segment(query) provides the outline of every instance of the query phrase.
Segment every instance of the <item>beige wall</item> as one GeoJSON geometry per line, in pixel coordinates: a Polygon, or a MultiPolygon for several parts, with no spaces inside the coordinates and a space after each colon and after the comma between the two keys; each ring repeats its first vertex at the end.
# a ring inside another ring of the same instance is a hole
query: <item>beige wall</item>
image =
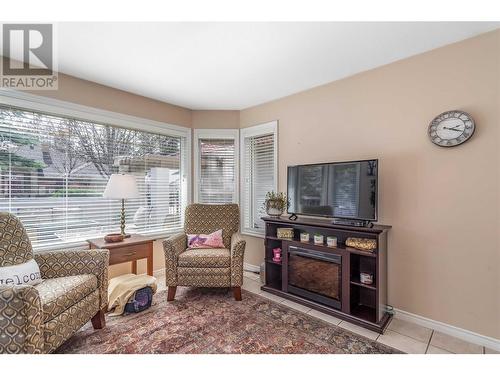
{"type": "Polygon", "coordinates": [[[208,110],[193,110],[192,113],[192,127],[195,129],[230,129],[239,128],[240,111],[208,110]]]}
{"type": "MultiPolygon", "coordinates": [[[[389,303],[397,308],[500,339],[500,236],[499,208],[500,176],[499,86],[500,78],[500,30],[388,65],[285,98],[240,111],[241,128],[272,120],[279,120],[279,189],[286,190],[286,166],[292,164],[376,158],[380,159],[379,222],[393,226],[389,238],[389,303]],[[447,149],[432,145],[427,136],[427,126],[435,115],[450,109],[459,109],[471,113],[477,124],[476,134],[470,141],[458,147],[447,149]]],[[[246,261],[257,264],[263,259],[262,240],[249,238],[246,261]]]]}
{"type": "Polygon", "coordinates": [[[58,90],[50,91],[32,91],[33,94],[49,97],[92,107],[148,119],[187,127],[191,127],[191,110],[123,91],[99,84],[63,74],[59,74],[58,90]]]}

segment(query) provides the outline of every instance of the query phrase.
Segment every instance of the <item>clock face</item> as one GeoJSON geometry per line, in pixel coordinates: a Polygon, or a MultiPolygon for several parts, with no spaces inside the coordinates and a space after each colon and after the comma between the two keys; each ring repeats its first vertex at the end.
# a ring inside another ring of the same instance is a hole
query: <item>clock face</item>
{"type": "Polygon", "coordinates": [[[447,111],[435,117],[429,125],[428,132],[431,141],[437,145],[445,147],[449,147],[456,146],[465,142],[473,135],[475,129],[475,125],[474,121],[470,115],[462,111],[447,111]]]}

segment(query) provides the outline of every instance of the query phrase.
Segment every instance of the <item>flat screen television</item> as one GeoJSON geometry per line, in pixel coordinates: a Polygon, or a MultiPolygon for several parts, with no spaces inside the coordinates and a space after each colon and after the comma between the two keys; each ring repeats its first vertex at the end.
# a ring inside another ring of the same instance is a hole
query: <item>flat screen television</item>
{"type": "Polygon", "coordinates": [[[377,211],[378,159],[369,160],[288,166],[287,187],[287,194],[290,201],[288,209],[289,213],[311,216],[317,216],[364,221],[369,222],[377,220],[377,211]]]}

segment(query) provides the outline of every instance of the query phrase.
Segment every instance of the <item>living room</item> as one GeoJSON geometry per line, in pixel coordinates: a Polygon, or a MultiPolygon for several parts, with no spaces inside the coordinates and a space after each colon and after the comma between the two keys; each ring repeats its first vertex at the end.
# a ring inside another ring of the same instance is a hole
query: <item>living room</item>
{"type": "MultiPolygon", "coordinates": [[[[478,358],[497,358],[500,350],[499,245],[499,191],[500,25],[493,17],[481,22],[91,22],[3,22],[0,111],[0,353],[9,354],[219,354],[448,354],[448,363],[478,364],[478,358]]],[[[438,356],[415,356],[418,364],[438,356]]],[[[16,355],[4,363],[16,365],[16,355]]]]}

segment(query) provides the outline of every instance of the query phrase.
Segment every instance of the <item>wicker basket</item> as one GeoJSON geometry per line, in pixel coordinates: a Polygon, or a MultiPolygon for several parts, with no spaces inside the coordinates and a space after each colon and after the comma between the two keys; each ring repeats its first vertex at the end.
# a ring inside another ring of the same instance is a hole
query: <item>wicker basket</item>
{"type": "Polygon", "coordinates": [[[346,246],[358,249],[359,250],[369,252],[374,252],[377,246],[377,241],[374,239],[359,238],[349,237],[346,241],[346,246]]]}
{"type": "Polygon", "coordinates": [[[294,229],[292,228],[277,228],[277,237],[281,239],[293,239],[294,237],[294,229]]]}

